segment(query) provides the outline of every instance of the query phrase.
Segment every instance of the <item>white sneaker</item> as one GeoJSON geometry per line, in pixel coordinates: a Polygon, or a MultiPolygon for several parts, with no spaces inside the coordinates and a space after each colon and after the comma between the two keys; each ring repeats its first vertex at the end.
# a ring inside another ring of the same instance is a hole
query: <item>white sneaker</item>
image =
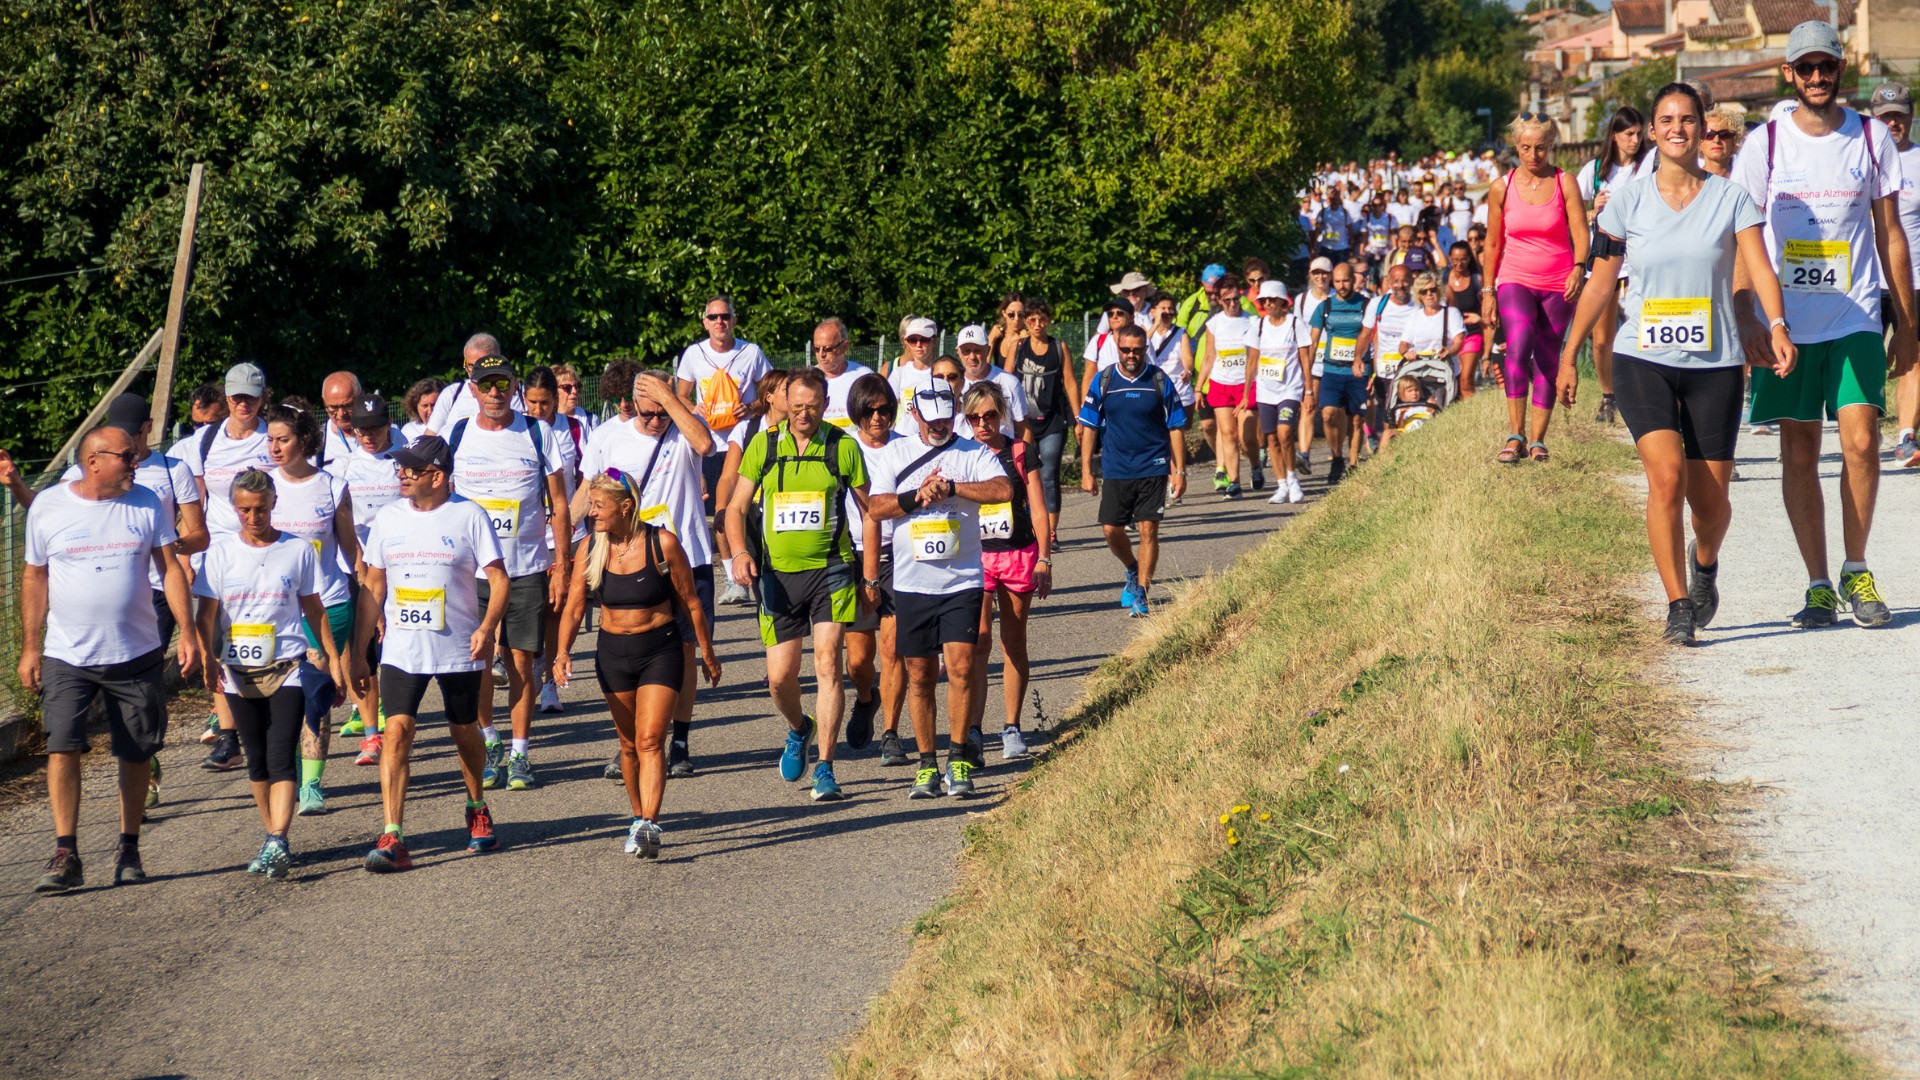
{"type": "Polygon", "coordinates": [[[1020,729],[1014,726],[1005,726],[1002,732],[1002,754],[1003,760],[1012,760],[1025,757],[1029,752],[1020,729]]]}
{"type": "Polygon", "coordinates": [[[1291,503],[1299,503],[1304,501],[1304,492],[1298,480],[1297,475],[1289,475],[1286,482],[1286,493],[1287,501],[1291,503]]]}
{"type": "Polygon", "coordinates": [[[563,707],[558,695],[557,686],[554,682],[548,681],[543,684],[540,694],[539,703],[539,711],[543,713],[555,714],[563,712],[563,707]]]}
{"type": "Polygon", "coordinates": [[[1265,501],[1269,504],[1273,504],[1277,505],[1284,504],[1288,501],[1288,488],[1286,484],[1282,483],[1276,487],[1274,494],[1265,501]]]}
{"type": "Polygon", "coordinates": [[[747,590],[737,583],[729,580],[717,602],[721,605],[738,605],[750,602],[751,597],[747,590]]]}

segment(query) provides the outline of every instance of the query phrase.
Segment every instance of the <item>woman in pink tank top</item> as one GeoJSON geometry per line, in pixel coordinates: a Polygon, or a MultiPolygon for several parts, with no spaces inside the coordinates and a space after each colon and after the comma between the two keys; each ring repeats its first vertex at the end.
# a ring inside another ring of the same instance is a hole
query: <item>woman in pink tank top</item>
{"type": "Polygon", "coordinates": [[[1544,463],[1549,457],[1543,440],[1551,417],[1560,352],[1583,279],[1587,247],[1584,206],[1574,180],[1550,163],[1557,130],[1547,117],[1524,112],[1510,124],[1510,136],[1521,166],[1492,185],[1487,198],[1489,216],[1481,310],[1487,329],[1504,331],[1506,350],[1503,366],[1510,430],[1497,457],[1502,463],[1519,461],[1523,446],[1527,457],[1544,463]],[[1529,395],[1534,410],[1529,424],[1525,409],[1529,395]]]}

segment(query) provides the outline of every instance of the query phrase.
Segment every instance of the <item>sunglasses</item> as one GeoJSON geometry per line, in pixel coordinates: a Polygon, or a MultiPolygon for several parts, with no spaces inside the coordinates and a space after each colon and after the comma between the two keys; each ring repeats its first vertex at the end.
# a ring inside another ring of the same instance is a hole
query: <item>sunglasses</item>
{"type": "Polygon", "coordinates": [[[1737,137],[1735,132],[1725,129],[1715,129],[1706,131],[1701,134],[1701,139],[1722,140],[1731,141],[1737,137]]]}
{"type": "Polygon", "coordinates": [[[1524,122],[1544,122],[1550,119],[1546,114],[1527,111],[1521,111],[1517,116],[1517,120],[1524,122]]]}
{"type": "Polygon", "coordinates": [[[1816,74],[1829,77],[1834,75],[1840,70],[1841,62],[1835,59],[1829,59],[1818,61],[1801,61],[1792,65],[1792,70],[1802,79],[1809,78],[1816,74]]]}
{"type": "Polygon", "coordinates": [[[644,421],[657,421],[665,419],[669,414],[664,411],[636,411],[635,415],[637,419],[644,421]]]}
{"type": "Polygon", "coordinates": [[[846,350],[847,346],[847,342],[843,341],[842,342],[829,345],[825,345],[815,346],[815,353],[819,355],[829,355],[838,353],[846,350]]]}
{"type": "Polygon", "coordinates": [[[1123,356],[1144,356],[1147,350],[1143,347],[1117,347],[1117,354],[1123,356]]]}
{"type": "Polygon", "coordinates": [[[410,467],[402,466],[397,471],[400,478],[416,480],[423,478],[430,473],[441,471],[432,466],[418,467],[410,467]]]}
{"type": "Polygon", "coordinates": [[[88,456],[107,456],[117,458],[126,465],[133,466],[138,458],[137,452],[129,450],[121,452],[105,451],[94,451],[88,456]]]}
{"type": "Polygon", "coordinates": [[[931,344],[932,339],[922,336],[909,336],[904,339],[907,344],[914,345],[924,345],[931,344]]]}
{"type": "Polygon", "coordinates": [[[482,392],[493,393],[506,393],[511,390],[513,382],[510,378],[498,377],[492,377],[476,383],[477,389],[482,392]]]}
{"type": "Polygon", "coordinates": [[[581,388],[579,383],[562,383],[558,385],[559,391],[565,393],[578,393],[581,388]]]}
{"type": "Polygon", "coordinates": [[[726,313],[708,313],[703,316],[705,321],[731,321],[734,317],[732,313],[726,313]]]}
{"type": "Polygon", "coordinates": [[[892,421],[897,415],[897,408],[892,406],[862,408],[852,414],[856,422],[863,423],[877,416],[892,421]]]}
{"type": "Polygon", "coordinates": [[[997,424],[1001,416],[999,411],[987,411],[979,413],[968,414],[966,418],[971,422],[978,424],[997,424]]]}

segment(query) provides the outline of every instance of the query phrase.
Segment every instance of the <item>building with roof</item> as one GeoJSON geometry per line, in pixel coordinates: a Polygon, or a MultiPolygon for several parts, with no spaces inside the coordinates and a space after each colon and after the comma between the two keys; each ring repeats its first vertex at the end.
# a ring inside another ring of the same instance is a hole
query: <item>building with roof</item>
{"type": "Polygon", "coordinates": [[[1610,47],[1614,57],[1637,60],[1653,56],[1652,43],[1669,35],[1667,0],[1615,0],[1609,12],[1611,32],[1610,47]]]}

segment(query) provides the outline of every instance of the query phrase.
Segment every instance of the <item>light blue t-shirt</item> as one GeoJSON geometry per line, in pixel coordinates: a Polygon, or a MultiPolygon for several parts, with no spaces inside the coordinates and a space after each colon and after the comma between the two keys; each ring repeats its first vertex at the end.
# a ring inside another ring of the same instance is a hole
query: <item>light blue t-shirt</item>
{"type": "Polygon", "coordinates": [[[1682,211],[1675,212],[1660,194],[1656,181],[1617,185],[1597,221],[1600,230],[1626,242],[1634,269],[1622,307],[1624,320],[1615,348],[1617,353],[1668,366],[1690,368],[1724,368],[1744,364],[1733,306],[1732,285],[1737,249],[1736,232],[1763,224],[1760,213],[1742,187],[1710,174],[1695,199],[1682,211]]]}

